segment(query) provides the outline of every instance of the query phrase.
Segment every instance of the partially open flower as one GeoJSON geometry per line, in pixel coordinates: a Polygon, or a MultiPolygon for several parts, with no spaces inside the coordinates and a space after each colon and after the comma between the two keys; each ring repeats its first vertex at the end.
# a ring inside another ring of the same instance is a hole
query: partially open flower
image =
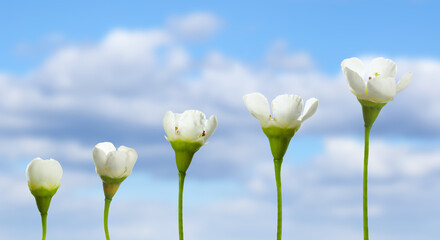
{"type": "Polygon", "coordinates": [[[406,73],[397,84],[395,79],[396,73],[396,65],[392,60],[381,57],[373,59],[369,67],[368,80],[364,80],[365,69],[361,60],[355,57],[353,58],[345,59],[341,64],[342,70],[349,84],[351,92],[360,100],[376,103],[386,103],[392,100],[397,93],[405,89],[409,84],[412,77],[412,73],[406,73]]]}
{"type": "Polygon", "coordinates": [[[204,145],[209,137],[215,132],[217,125],[217,117],[214,115],[207,119],[204,113],[196,110],[187,110],[181,114],[170,111],[167,112],[164,117],[163,122],[164,129],[167,135],[166,138],[170,143],[174,150],[176,155],[176,162],[179,171],[184,172],[187,170],[194,154],[196,152],[204,145]]]}
{"type": "Polygon", "coordinates": [[[93,158],[95,163],[96,171],[100,176],[104,183],[120,183],[131,174],[133,168],[138,156],[135,150],[131,148],[124,146],[120,146],[117,150],[113,144],[109,142],[104,142],[97,144],[93,150],[93,158]]]}
{"type": "Polygon", "coordinates": [[[181,114],[168,111],[165,115],[163,121],[164,129],[167,135],[167,140],[171,142],[174,141],[182,141],[199,143],[202,145],[204,145],[208,138],[215,132],[217,125],[217,119],[215,115],[211,116],[207,121],[205,114],[199,111],[195,110],[187,110],[181,114]]]}

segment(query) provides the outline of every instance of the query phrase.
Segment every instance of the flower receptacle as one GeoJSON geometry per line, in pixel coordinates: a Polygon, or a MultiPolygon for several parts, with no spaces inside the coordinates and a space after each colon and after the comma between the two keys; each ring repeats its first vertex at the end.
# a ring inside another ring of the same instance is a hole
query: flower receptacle
{"type": "Polygon", "coordinates": [[[54,196],[57,191],[59,187],[59,186],[49,189],[48,189],[44,187],[40,187],[36,189],[30,184],[28,184],[30,190],[32,194],[35,198],[39,197],[41,198],[46,197],[50,197],[54,196]]]}
{"type": "Polygon", "coordinates": [[[196,152],[203,146],[203,144],[199,142],[189,142],[181,140],[178,140],[174,141],[170,141],[170,143],[175,152],[176,164],[179,171],[180,172],[186,172],[190,164],[195,153],[196,152]]]}
{"type": "Polygon", "coordinates": [[[113,197],[116,193],[120,185],[120,183],[109,183],[103,182],[103,187],[105,198],[105,199],[112,200],[113,197]]]}
{"type": "Polygon", "coordinates": [[[365,127],[370,128],[371,128],[373,124],[377,118],[381,110],[386,104],[387,103],[377,103],[365,100],[358,99],[361,105],[362,105],[363,117],[365,125],[365,127]]]}
{"type": "Polygon", "coordinates": [[[293,137],[298,129],[291,129],[275,127],[268,127],[266,128],[262,128],[264,133],[268,137],[271,149],[272,154],[274,159],[282,161],[283,158],[286,152],[292,137],[293,137]]]}
{"type": "Polygon", "coordinates": [[[42,215],[47,214],[51,201],[53,195],[49,196],[35,196],[34,194],[36,202],[38,209],[42,215]]]}

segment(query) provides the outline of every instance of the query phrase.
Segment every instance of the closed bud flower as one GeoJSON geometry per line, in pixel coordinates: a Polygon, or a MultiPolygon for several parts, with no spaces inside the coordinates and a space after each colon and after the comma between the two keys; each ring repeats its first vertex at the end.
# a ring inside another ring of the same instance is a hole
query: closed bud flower
{"type": "Polygon", "coordinates": [[[42,225],[42,230],[43,240],[46,238],[46,229],[47,215],[51,200],[54,195],[57,191],[60,186],[60,182],[63,172],[62,168],[59,162],[53,159],[45,160],[38,158],[34,158],[28,165],[26,169],[26,175],[28,183],[29,188],[31,192],[35,197],[36,203],[41,215],[42,225]]]}
{"type": "Polygon", "coordinates": [[[40,158],[34,158],[28,165],[26,170],[26,174],[29,188],[32,194],[36,197],[42,197],[53,196],[56,192],[60,186],[60,181],[63,173],[62,168],[58,161],[54,160],[55,159],[44,160],[40,158]]]}

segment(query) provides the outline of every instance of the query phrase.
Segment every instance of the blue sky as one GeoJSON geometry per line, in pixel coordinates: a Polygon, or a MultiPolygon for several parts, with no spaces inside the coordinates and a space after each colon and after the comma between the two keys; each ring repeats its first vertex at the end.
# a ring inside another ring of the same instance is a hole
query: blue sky
{"type": "MultiPolygon", "coordinates": [[[[192,52],[199,54],[211,49],[220,50],[227,55],[252,62],[261,57],[264,49],[276,39],[286,40],[294,51],[307,51],[317,62],[321,69],[333,73],[338,71],[337,62],[342,58],[363,54],[383,54],[391,56],[426,57],[437,57],[440,53],[436,22],[439,5],[437,1],[422,0],[388,1],[297,1],[293,0],[264,2],[242,1],[238,4],[234,1],[187,1],[183,2],[171,1],[150,2],[146,1],[115,2],[101,1],[72,1],[68,2],[50,1],[38,2],[16,1],[2,4],[0,12],[0,26],[5,37],[0,38],[0,51],[4,52],[0,58],[0,62],[3,69],[20,73],[34,67],[38,66],[45,54],[34,53],[30,55],[20,56],[17,52],[18,43],[37,45],[46,37],[61,35],[65,42],[92,42],[98,40],[109,31],[115,28],[140,29],[161,27],[167,17],[198,11],[208,11],[217,15],[222,21],[223,29],[211,41],[190,45],[192,52]]],[[[51,51],[41,51],[47,54],[51,51]]]]}
{"type": "Polygon", "coordinates": [[[31,239],[40,236],[40,220],[33,198],[27,189],[24,171],[29,161],[36,157],[58,159],[64,170],[61,188],[54,198],[50,209],[48,239],[100,239],[104,237],[102,226],[103,192],[91,158],[92,146],[105,140],[135,148],[140,155],[132,174],[121,186],[110,209],[110,231],[113,239],[171,239],[177,237],[177,172],[171,148],[164,138],[162,118],[166,111],[182,112],[187,109],[198,109],[209,115],[216,114],[219,122],[217,131],[197,154],[188,172],[185,188],[185,232],[188,239],[235,240],[249,238],[259,240],[274,238],[276,206],[274,176],[269,146],[257,120],[248,113],[242,101],[242,95],[256,91],[265,94],[270,100],[282,93],[298,94],[305,99],[316,97],[321,101],[316,115],[306,121],[293,139],[283,164],[284,218],[285,239],[359,240],[362,236],[361,188],[362,182],[363,125],[360,105],[351,93],[340,71],[340,63],[345,58],[356,56],[367,62],[378,56],[390,57],[398,64],[397,79],[407,72],[413,72],[413,82],[383,109],[372,130],[370,170],[370,225],[372,238],[391,240],[436,239],[439,234],[440,161],[439,88],[440,60],[439,34],[437,30],[439,3],[432,1],[342,1],[273,1],[265,3],[227,1],[215,2],[197,1],[123,2],[85,1],[59,2],[55,1],[2,3],[0,9],[0,134],[0,190],[4,193],[0,201],[0,235],[11,240],[31,239]]]}

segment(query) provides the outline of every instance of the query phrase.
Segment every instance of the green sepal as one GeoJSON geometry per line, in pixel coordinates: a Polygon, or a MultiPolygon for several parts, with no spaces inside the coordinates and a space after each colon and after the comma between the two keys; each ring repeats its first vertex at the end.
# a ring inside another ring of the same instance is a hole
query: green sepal
{"type": "Polygon", "coordinates": [[[271,149],[272,154],[274,159],[282,161],[283,158],[286,152],[290,142],[292,138],[295,134],[298,129],[293,129],[274,127],[268,127],[266,128],[262,128],[264,133],[268,137],[271,149]]]}
{"type": "Polygon", "coordinates": [[[377,118],[381,110],[386,104],[387,103],[377,103],[369,101],[358,99],[358,100],[362,106],[363,115],[365,126],[366,127],[371,128],[373,124],[377,118]]]}
{"type": "Polygon", "coordinates": [[[127,176],[120,178],[112,178],[105,176],[100,176],[103,182],[109,184],[119,184],[123,182],[127,177],[127,176]]]}
{"type": "Polygon", "coordinates": [[[181,140],[178,140],[174,141],[170,141],[170,143],[175,152],[176,163],[177,167],[180,172],[186,172],[190,164],[195,153],[196,152],[203,146],[203,144],[199,142],[189,142],[181,140]]]}
{"type": "Polygon", "coordinates": [[[38,209],[42,215],[47,214],[49,207],[51,202],[52,196],[43,196],[45,197],[36,196],[34,195],[38,209]]]}
{"type": "Polygon", "coordinates": [[[112,200],[113,197],[116,193],[120,185],[120,183],[109,183],[103,182],[103,187],[105,198],[105,199],[110,200],[112,200]]]}
{"type": "Polygon", "coordinates": [[[31,192],[34,196],[35,197],[52,197],[57,191],[59,187],[59,186],[55,188],[51,189],[47,189],[43,187],[42,187],[35,189],[31,188],[30,184],[29,187],[29,188],[31,192]]]}

